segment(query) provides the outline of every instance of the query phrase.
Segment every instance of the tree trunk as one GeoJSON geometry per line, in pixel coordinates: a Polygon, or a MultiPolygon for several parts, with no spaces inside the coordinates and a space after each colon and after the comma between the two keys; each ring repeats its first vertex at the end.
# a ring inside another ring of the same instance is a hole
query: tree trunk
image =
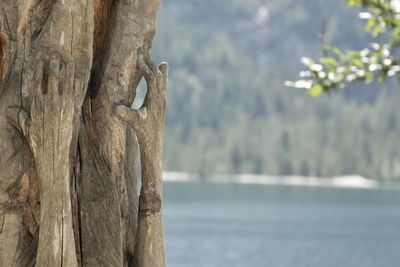
{"type": "Polygon", "coordinates": [[[156,14],[161,0],[1,0],[0,5],[0,152],[0,266],[165,266],[165,259],[162,218],[162,180],[161,165],[165,116],[165,92],[168,76],[166,63],[157,68],[151,59],[151,46],[156,27],[156,14]],[[136,95],[136,88],[143,77],[146,81],[148,89],[146,99],[141,109],[133,111],[130,107],[136,95]],[[142,183],[139,197],[136,188],[139,177],[142,183]]]}

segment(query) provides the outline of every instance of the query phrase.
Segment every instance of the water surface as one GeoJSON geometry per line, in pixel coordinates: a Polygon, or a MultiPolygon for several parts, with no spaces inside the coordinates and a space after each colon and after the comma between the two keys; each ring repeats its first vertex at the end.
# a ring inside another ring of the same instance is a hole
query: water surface
{"type": "Polygon", "coordinates": [[[165,223],[168,267],[325,267],[400,267],[400,190],[387,188],[371,189],[350,189],[226,184],[204,183],[165,183],[165,223]]]}

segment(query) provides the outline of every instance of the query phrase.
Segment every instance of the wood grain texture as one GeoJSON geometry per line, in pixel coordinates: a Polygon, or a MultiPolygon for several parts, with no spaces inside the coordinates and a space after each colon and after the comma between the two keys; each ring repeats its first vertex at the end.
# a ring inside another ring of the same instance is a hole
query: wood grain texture
{"type": "MultiPolygon", "coordinates": [[[[144,75],[147,81],[149,77],[143,62],[151,69],[150,50],[155,31],[157,10],[160,4],[159,0],[104,0],[2,0],[0,4],[0,152],[0,227],[0,266],[164,266],[165,262],[161,210],[161,149],[151,148],[152,152],[143,152],[144,143],[135,126],[128,124],[115,114],[115,106],[129,106],[135,98],[137,85],[144,75]],[[142,171],[142,184],[156,178],[156,184],[157,208],[146,209],[139,213],[139,206],[153,207],[142,186],[141,206],[136,188],[140,167],[142,171]],[[152,230],[152,235],[142,234],[144,228],[152,230]],[[139,163],[139,153],[143,157],[139,163]]],[[[165,115],[165,100],[159,108],[154,105],[157,118],[149,129],[147,139],[158,144],[162,144],[165,115]]]]}
{"type": "Polygon", "coordinates": [[[136,132],[139,140],[141,159],[141,181],[142,183],[140,192],[139,215],[137,238],[137,242],[135,254],[135,266],[141,266],[145,267],[156,266],[165,266],[165,254],[161,204],[162,196],[162,174],[161,159],[163,151],[163,146],[162,137],[165,125],[166,99],[165,95],[168,79],[168,64],[162,63],[157,69],[148,54],[140,54],[138,64],[144,74],[147,85],[147,93],[142,107],[138,110],[133,110],[129,107],[122,105],[116,106],[115,111],[116,115],[122,120],[128,123],[136,132]]]}

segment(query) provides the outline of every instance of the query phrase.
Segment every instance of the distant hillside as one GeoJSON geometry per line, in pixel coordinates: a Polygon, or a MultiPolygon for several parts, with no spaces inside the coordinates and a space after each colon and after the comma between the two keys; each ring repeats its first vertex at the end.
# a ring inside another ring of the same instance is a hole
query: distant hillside
{"type": "Polygon", "coordinates": [[[322,176],[349,174],[359,174],[379,179],[391,179],[400,178],[400,142],[396,142],[400,134],[400,108],[396,100],[400,97],[397,82],[382,89],[380,84],[368,87],[362,86],[313,100],[303,92],[284,87],[283,82],[296,77],[301,67],[299,60],[301,56],[318,56],[320,49],[320,33],[325,31],[327,40],[344,48],[359,49],[368,37],[363,31],[363,23],[357,19],[357,10],[347,10],[343,1],[328,0],[288,0],[272,1],[250,0],[165,0],[162,5],[158,22],[159,27],[154,49],[155,58],[168,61],[172,69],[168,97],[169,110],[166,134],[165,169],[172,171],[185,171],[203,173],[254,173],[288,175],[292,174],[322,176]]]}

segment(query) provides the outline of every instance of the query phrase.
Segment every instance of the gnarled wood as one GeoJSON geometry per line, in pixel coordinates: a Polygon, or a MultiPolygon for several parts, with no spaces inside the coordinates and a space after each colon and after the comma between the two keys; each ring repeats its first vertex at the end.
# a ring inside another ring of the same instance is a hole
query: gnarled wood
{"type": "Polygon", "coordinates": [[[162,189],[162,176],[161,159],[163,148],[162,135],[164,130],[166,102],[165,93],[168,77],[168,68],[166,63],[160,65],[158,71],[148,55],[140,55],[138,63],[140,68],[144,74],[147,84],[147,93],[142,107],[138,110],[133,110],[126,106],[122,105],[116,106],[115,111],[117,116],[134,128],[138,137],[141,157],[142,183],[140,195],[139,212],[138,239],[136,249],[136,266],[142,266],[146,267],[157,266],[165,266],[165,255],[161,207],[162,189]]]}
{"type": "Polygon", "coordinates": [[[138,150],[129,151],[127,144],[135,140],[127,140],[128,127],[113,114],[113,107],[117,104],[131,105],[136,94],[136,88],[142,76],[142,70],[137,66],[138,56],[144,50],[149,51],[155,30],[155,16],[160,1],[152,1],[141,0],[137,1],[117,1],[112,7],[108,46],[104,51],[106,56],[102,62],[100,78],[92,75],[92,79],[99,79],[92,82],[91,93],[91,110],[92,118],[89,122],[88,128],[92,129],[90,137],[95,143],[99,144],[100,157],[104,158],[111,171],[112,180],[116,182],[120,203],[119,207],[120,211],[120,226],[113,224],[108,226],[111,228],[123,229],[120,241],[114,243],[114,246],[118,246],[127,251],[127,255],[122,255],[122,260],[126,266],[133,259],[134,245],[128,243],[137,241],[137,196],[128,185],[135,184],[135,177],[126,172],[124,166],[127,158],[137,156],[138,150]]]}
{"type": "Polygon", "coordinates": [[[41,210],[39,240],[36,261],[36,266],[77,266],[73,225],[71,199],[71,171],[74,164],[73,154],[76,146],[76,138],[79,128],[78,120],[88,83],[92,58],[92,41],[91,30],[94,24],[86,14],[91,14],[92,7],[88,5],[83,5],[81,1],[72,1],[68,6],[62,1],[33,0],[25,2],[18,28],[18,32],[25,43],[22,74],[22,100],[23,105],[20,109],[10,108],[8,114],[11,123],[20,129],[31,149],[39,177],[41,210]],[[76,32],[75,27],[80,27],[88,32],[76,32]],[[70,25],[74,28],[65,29],[65,25],[70,25]]]}
{"type": "MultiPolygon", "coordinates": [[[[149,84],[149,68],[154,72],[150,57],[150,50],[155,30],[155,20],[160,0],[118,0],[70,0],[2,0],[0,4],[0,138],[0,227],[0,266],[165,266],[161,213],[161,148],[154,149],[154,153],[144,152],[143,134],[138,134],[136,126],[127,124],[114,113],[114,107],[120,105],[129,106],[134,100],[137,85],[144,75],[149,84]],[[136,190],[139,149],[141,143],[142,194],[139,200],[136,190]],[[153,199],[147,192],[147,182],[156,178],[157,184],[153,199]],[[145,228],[153,230],[151,235],[146,234],[145,228]]],[[[159,116],[148,130],[148,140],[161,145],[165,114],[165,98],[158,109],[154,103],[155,116],[159,116]]]]}

